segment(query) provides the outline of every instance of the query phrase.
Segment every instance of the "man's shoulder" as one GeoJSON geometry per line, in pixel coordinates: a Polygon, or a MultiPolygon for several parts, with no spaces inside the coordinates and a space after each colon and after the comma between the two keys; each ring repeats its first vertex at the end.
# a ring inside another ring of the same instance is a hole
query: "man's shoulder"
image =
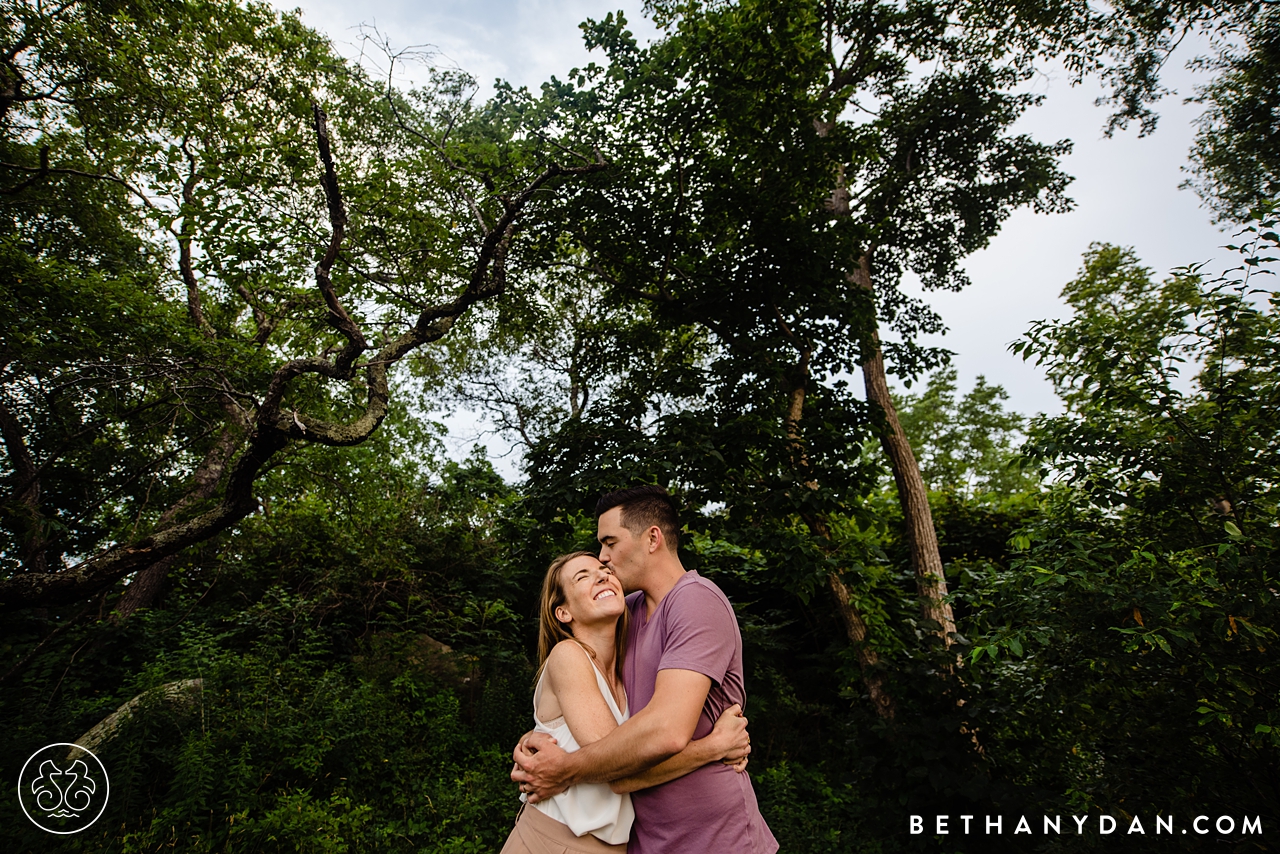
{"type": "Polygon", "coordinates": [[[670,611],[690,610],[705,614],[708,608],[714,608],[713,601],[721,603],[724,612],[736,620],[732,606],[727,597],[715,583],[694,571],[689,571],[668,595],[670,611]]]}
{"type": "Polygon", "coordinates": [[[690,570],[681,580],[682,583],[672,590],[672,593],[678,593],[686,597],[701,599],[705,599],[710,596],[724,602],[726,606],[730,605],[728,598],[718,586],[711,580],[695,571],[690,570]]]}

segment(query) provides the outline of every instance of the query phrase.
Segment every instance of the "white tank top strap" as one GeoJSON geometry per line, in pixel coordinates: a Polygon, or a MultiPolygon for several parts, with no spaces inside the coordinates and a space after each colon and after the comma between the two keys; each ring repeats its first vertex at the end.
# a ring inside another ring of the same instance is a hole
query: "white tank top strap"
{"type": "Polygon", "coordinates": [[[625,694],[625,686],[623,690],[624,695],[623,708],[619,708],[609,684],[596,662],[595,658],[583,644],[575,639],[571,640],[583,651],[593,668],[599,689],[616,721],[620,724],[627,719],[628,713],[626,708],[628,704],[625,694]]]}
{"type": "MultiPolygon", "coordinates": [[[[580,783],[546,801],[541,801],[532,806],[548,816],[568,826],[576,836],[582,836],[589,833],[605,843],[617,845],[627,843],[634,813],[629,794],[614,794],[606,784],[580,783]]],[[[563,716],[545,723],[538,719],[536,711],[542,691],[545,669],[537,681],[534,693],[534,712],[535,730],[555,736],[561,748],[570,753],[580,748],[563,716]]],[[[619,709],[606,680],[590,654],[582,644],[575,642],[591,662],[600,692],[611,712],[619,724],[626,720],[627,714],[619,709]]]]}

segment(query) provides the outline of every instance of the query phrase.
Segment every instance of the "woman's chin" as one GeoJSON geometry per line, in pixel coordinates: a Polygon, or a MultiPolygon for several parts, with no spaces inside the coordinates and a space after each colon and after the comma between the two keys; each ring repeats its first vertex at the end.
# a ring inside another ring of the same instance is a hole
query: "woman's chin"
{"type": "Polygon", "coordinates": [[[625,609],[625,602],[622,597],[609,597],[605,600],[597,600],[591,614],[585,615],[581,618],[575,617],[575,623],[586,625],[603,624],[610,623],[617,619],[625,609]]]}

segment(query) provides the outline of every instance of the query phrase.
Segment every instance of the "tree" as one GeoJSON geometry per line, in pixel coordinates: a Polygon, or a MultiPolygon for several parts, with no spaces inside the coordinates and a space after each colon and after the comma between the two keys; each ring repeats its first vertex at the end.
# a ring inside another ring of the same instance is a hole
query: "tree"
{"type": "Polygon", "coordinates": [[[952,366],[933,373],[925,389],[919,394],[894,394],[894,402],[901,419],[902,429],[919,455],[922,477],[935,490],[954,492],[966,499],[988,493],[1006,495],[1035,489],[1038,481],[1020,468],[1018,447],[1021,443],[1025,419],[1017,413],[1006,411],[1003,405],[1009,396],[1002,386],[988,384],[984,376],[978,376],[972,389],[957,402],[957,373],[952,366]]]}
{"type": "Polygon", "coordinates": [[[1219,75],[1200,90],[1196,101],[1208,105],[1198,122],[1199,127],[1192,153],[1192,179],[1188,182],[1224,222],[1245,222],[1264,204],[1280,198],[1280,125],[1275,118],[1280,105],[1280,14],[1273,6],[1264,8],[1248,27],[1242,50],[1224,50],[1210,65],[1219,75]]]}
{"type": "Polygon", "coordinates": [[[1214,278],[1188,267],[1157,283],[1130,250],[1102,244],[1090,249],[1079,277],[1063,290],[1074,315],[1065,321],[1037,323],[1015,349],[1045,365],[1068,411],[1032,422],[1029,447],[1061,481],[1051,491],[1040,515],[1013,539],[1021,553],[1008,570],[994,571],[978,588],[974,660],[989,661],[982,677],[990,687],[988,725],[996,760],[1019,768],[1016,781],[1107,812],[1122,801],[1130,814],[1224,811],[1270,814],[1279,792],[1275,658],[1268,652],[1277,634],[1277,462],[1280,458],[1280,403],[1275,366],[1280,337],[1280,301],[1273,290],[1261,288],[1257,271],[1276,247],[1274,220],[1251,226],[1239,268],[1214,278]],[[1012,693],[1028,700],[1012,713],[1003,699],[1012,693]]]}
{"type": "Polygon", "coordinates": [[[154,600],[173,556],[254,512],[253,483],[285,447],[298,443],[348,447],[368,439],[386,415],[393,367],[407,354],[442,337],[473,304],[501,295],[521,250],[516,234],[534,200],[566,178],[603,168],[588,156],[562,167],[535,143],[507,145],[506,129],[486,122],[467,104],[465,82],[447,73],[410,96],[383,92],[332,54],[325,39],[265,7],[214,1],[176,5],[124,1],[116,4],[6,5],[6,77],[0,169],[10,179],[0,199],[5,218],[6,306],[19,307],[21,324],[6,324],[2,420],[8,488],[1,605],[8,608],[80,601],[137,572],[119,605],[125,614],[154,600]]]}
{"type": "MultiPolygon", "coordinates": [[[[986,242],[1010,210],[1023,204],[1060,209],[1065,180],[1054,164],[1066,145],[1044,146],[1005,130],[1034,99],[1009,93],[1020,72],[969,50],[938,9],[753,2],[749,3],[657,5],[658,22],[671,28],[668,38],[642,51],[613,17],[587,28],[589,44],[605,48],[611,65],[586,69],[574,87],[554,85],[545,91],[579,116],[560,119],[611,153],[623,181],[575,193],[565,206],[597,270],[620,300],[646,300],[666,322],[702,325],[714,342],[705,387],[720,389],[706,401],[723,427],[733,412],[771,419],[764,458],[780,465],[776,491],[820,538],[823,516],[846,509],[859,491],[842,445],[860,442],[861,424],[876,423],[906,506],[922,614],[946,644],[954,632],[924,488],[889,399],[875,313],[903,335],[888,351],[908,377],[941,357],[914,344],[918,332],[938,329],[939,318],[895,288],[900,275],[910,268],[936,288],[964,285],[958,259],[986,242]],[[844,377],[860,368],[871,409],[850,397],[844,377]],[[908,57],[937,64],[938,71],[920,80],[912,77],[908,57]]],[[[864,647],[865,633],[836,572],[826,578],[856,645],[864,647]]],[[[740,427],[738,442],[754,434],[740,427]]]]}
{"type": "Polygon", "coordinates": [[[165,846],[190,852],[236,848],[276,852],[352,848],[399,852],[458,847],[497,851],[507,834],[515,797],[500,760],[525,727],[532,672],[513,591],[536,586],[540,576],[514,574],[505,562],[506,543],[496,535],[511,494],[484,459],[445,460],[437,433],[394,402],[381,428],[364,443],[341,451],[302,442],[285,449],[254,487],[263,508],[230,530],[184,551],[172,570],[164,599],[120,622],[82,620],[49,641],[44,623],[20,612],[0,621],[0,648],[37,651],[22,672],[4,680],[0,714],[6,734],[0,761],[20,764],[55,731],[68,742],[88,734],[110,774],[111,796],[101,820],[69,842],[32,826],[14,798],[0,806],[7,848],[34,851],[124,852],[165,846]]]}

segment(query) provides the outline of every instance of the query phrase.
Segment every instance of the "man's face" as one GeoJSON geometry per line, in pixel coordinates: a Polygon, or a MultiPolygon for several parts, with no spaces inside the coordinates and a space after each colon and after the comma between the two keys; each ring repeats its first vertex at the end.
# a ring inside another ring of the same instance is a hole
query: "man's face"
{"type": "Polygon", "coordinates": [[[624,590],[629,591],[636,589],[647,552],[644,547],[645,540],[632,534],[621,522],[621,507],[614,507],[599,517],[597,525],[597,538],[601,547],[599,558],[600,562],[611,568],[621,582],[624,590]]]}

